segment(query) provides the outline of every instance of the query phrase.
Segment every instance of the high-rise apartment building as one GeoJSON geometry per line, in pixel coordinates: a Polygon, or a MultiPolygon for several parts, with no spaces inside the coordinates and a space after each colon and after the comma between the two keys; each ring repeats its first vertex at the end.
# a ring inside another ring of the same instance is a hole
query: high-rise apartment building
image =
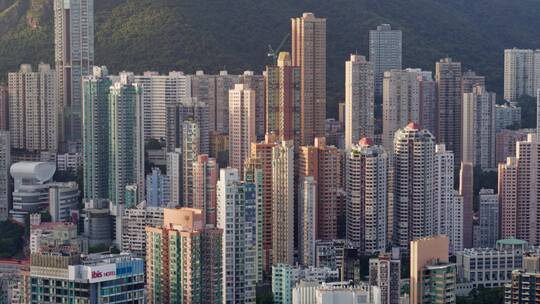
{"type": "Polygon", "coordinates": [[[187,120],[193,120],[198,124],[200,131],[200,147],[201,153],[210,153],[210,132],[209,109],[205,103],[199,101],[195,98],[188,98],[181,103],[170,104],[167,108],[167,116],[166,137],[167,151],[173,152],[175,148],[182,148],[183,136],[183,122],[187,120]]]}
{"type": "Polygon", "coordinates": [[[427,129],[421,129],[418,124],[411,123],[403,129],[399,129],[396,133],[394,144],[393,189],[393,242],[408,253],[410,241],[432,235],[434,228],[433,210],[435,200],[434,196],[435,174],[434,166],[435,162],[435,138],[427,129]]]}
{"type": "Polygon", "coordinates": [[[401,263],[399,248],[392,248],[392,253],[382,253],[376,258],[369,259],[369,285],[378,287],[380,292],[376,297],[374,292],[371,295],[372,299],[371,300],[376,303],[387,304],[400,304],[401,263]]]}
{"type": "Polygon", "coordinates": [[[353,145],[351,149],[347,154],[346,167],[346,180],[345,187],[347,195],[346,204],[346,238],[359,252],[369,254],[384,251],[388,243],[386,227],[387,227],[388,182],[389,156],[382,146],[374,145],[373,140],[364,137],[357,145],[353,145]]]}
{"type": "Polygon", "coordinates": [[[216,187],[218,178],[218,173],[219,169],[216,161],[214,158],[210,158],[205,154],[197,155],[197,161],[192,164],[193,178],[193,207],[202,210],[204,215],[205,224],[210,225],[216,225],[217,199],[216,187]]]}
{"type": "Polygon", "coordinates": [[[277,138],[274,134],[267,134],[263,142],[252,144],[250,160],[260,164],[262,172],[262,219],[263,259],[264,270],[266,273],[270,273],[272,262],[272,238],[273,230],[272,226],[273,220],[273,176],[272,161],[273,149],[278,145],[277,138]]]}
{"type": "MultiPolygon", "coordinates": [[[[538,91],[537,104],[537,139],[540,143],[540,87],[538,91]]],[[[540,63],[539,64],[540,66],[540,63]]]]}
{"type": "Polygon", "coordinates": [[[250,232],[251,240],[251,246],[256,246],[256,279],[257,283],[261,283],[263,280],[263,238],[263,195],[262,197],[263,189],[263,173],[261,164],[256,160],[252,160],[251,158],[246,161],[244,172],[244,183],[255,185],[256,193],[256,200],[255,204],[250,203],[247,211],[249,219],[256,215],[256,232],[250,232]]]}
{"type": "Polygon", "coordinates": [[[222,266],[222,246],[223,230],[205,226],[202,211],[198,209],[186,208],[179,208],[171,209],[165,208],[162,227],[146,227],[146,283],[147,303],[223,303],[223,288],[227,282],[222,279],[224,272],[222,266]]]}
{"type": "Polygon", "coordinates": [[[15,149],[23,149],[29,151],[50,151],[54,153],[58,150],[58,123],[56,73],[48,64],[40,64],[37,71],[33,71],[31,65],[23,64],[18,72],[8,74],[9,123],[11,139],[11,146],[15,149]]]}
{"type": "Polygon", "coordinates": [[[183,162],[182,166],[183,170],[183,206],[189,207],[193,207],[194,185],[193,165],[197,162],[197,158],[200,153],[200,130],[198,124],[192,120],[183,121],[183,141],[182,154],[183,162]]]}
{"type": "Polygon", "coordinates": [[[300,74],[300,67],[292,65],[290,54],[287,52],[280,52],[276,66],[267,66],[266,71],[266,133],[272,133],[278,136],[280,140],[295,140],[295,146],[299,147],[300,133],[300,115],[301,111],[300,106],[301,81],[300,74]]]}
{"type": "Polygon", "coordinates": [[[508,157],[506,163],[499,164],[499,173],[498,190],[501,214],[501,238],[515,237],[519,239],[528,241],[532,245],[536,245],[540,244],[540,229],[534,224],[537,220],[539,216],[536,206],[539,200],[540,180],[540,145],[535,134],[529,134],[526,142],[525,140],[517,143],[516,157],[508,157]]]}
{"type": "Polygon", "coordinates": [[[483,86],[474,86],[471,93],[464,93],[463,97],[462,116],[462,134],[461,138],[462,142],[462,161],[467,162],[472,162],[474,166],[478,166],[484,170],[490,169],[494,169],[496,165],[495,150],[496,129],[495,122],[495,108],[496,98],[495,93],[487,92],[483,86]]]}
{"type": "Polygon", "coordinates": [[[527,141],[527,136],[531,130],[529,129],[524,129],[514,130],[504,129],[497,133],[496,140],[496,158],[497,164],[506,162],[507,157],[511,157],[516,155],[516,143],[520,141],[527,141]]]}
{"type": "Polygon", "coordinates": [[[383,87],[382,91],[383,99],[383,130],[382,139],[383,145],[388,151],[392,151],[395,134],[397,130],[405,127],[411,122],[420,122],[420,90],[418,78],[420,70],[407,69],[409,70],[392,70],[384,72],[383,87]]]}
{"type": "Polygon", "coordinates": [[[58,94],[60,113],[59,121],[61,142],[70,141],[80,142],[82,135],[82,76],[91,75],[94,62],[94,0],[53,0],[54,21],[55,67],[57,72],[58,94]]]}
{"type": "Polygon", "coordinates": [[[461,162],[460,166],[459,183],[459,194],[463,200],[463,244],[464,248],[473,248],[473,217],[474,181],[474,165],[470,162],[461,162]]]}
{"type": "Polygon", "coordinates": [[[220,71],[218,75],[207,75],[202,71],[197,71],[195,75],[191,75],[191,87],[192,97],[196,98],[198,101],[203,102],[208,105],[209,111],[209,121],[210,131],[215,131],[225,133],[229,133],[229,90],[233,89],[240,79],[238,75],[229,75],[227,71],[220,71]]]}
{"type": "Polygon", "coordinates": [[[143,118],[144,138],[146,142],[150,138],[159,140],[163,139],[167,139],[167,123],[169,120],[167,108],[185,102],[191,97],[191,89],[190,78],[181,72],[171,72],[167,75],[161,75],[157,72],[152,72],[148,71],[134,77],[134,83],[139,83],[142,87],[143,118]]]}
{"type": "Polygon", "coordinates": [[[422,127],[428,130],[433,134],[436,134],[438,122],[438,118],[435,114],[437,110],[437,84],[434,80],[431,71],[422,71],[418,77],[419,85],[420,112],[419,116],[420,118],[419,122],[422,127]]]}
{"type": "Polygon", "coordinates": [[[183,166],[182,149],[178,148],[171,152],[167,152],[167,163],[166,168],[167,176],[169,180],[170,187],[170,201],[173,206],[183,206],[183,166]]]}
{"type": "Polygon", "coordinates": [[[237,168],[220,169],[220,176],[217,186],[217,227],[223,230],[222,256],[223,274],[222,278],[224,303],[255,303],[256,297],[256,287],[258,272],[258,237],[257,230],[258,226],[257,207],[257,184],[241,182],[237,168]]]}
{"type": "MultiPolygon", "coordinates": [[[[146,201],[149,206],[161,207],[165,207],[170,201],[170,186],[169,179],[166,175],[162,174],[160,167],[154,167],[151,169],[151,173],[146,175],[146,201]]],[[[136,202],[132,205],[136,205],[139,203],[136,202]]]]}
{"type": "Polygon", "coordinates": [[[283,264],[294,265],[294,145],[292,141],[284,141],[272,148],[272,265],[283,264]]]}
{"type": "Polygon", "coordinates": [[[242,84],[237,84],[233,89],[229,91],[229,166],[235,168],[239,171],[241,177],[243,173],[244,162],[249,158],[250,154],[251,144],[256,142],[255,103],[255,91],[242,84]]]}
{"type": "Polygon", "coordinates": [[[436,135],[437,142],[446,144],[447,149],[454,152],[455,158],[455,166],[458,167],[461,156],[461,122],[462,90],[462,80],[461,63],[452,61],[452,58],[445,58],[436,63],[436,74],[435,78],[438,86],[438,105],[437,109],[438,117],[438,125],[436,135]]]}
{"type": "Polygon", "coordinates": [[[367,61],[365,57],[353,54],[345,65],[345,108],[344,112],[345,120],[345,147],[348,150],[361,139],[365,137],[369,138],[373,138],[374,134],[374,107],[375,99],[374,95],[375,85],[374,70],[373,63],[367,61]]]}
{"type": "Polygon", "coordinates": [[[455,264],[449,264],[449,258],[448,254],[449,246],[448,238],[445,236],[435,236],[437,237],[423,238],[411,242],[410,269],[410,303],[414,304],[443,303],[455,303],[456,299],[456,268],[455,264]]]}
{"type": "Polygon", "coordinates": [[[291,34],[292,58],[292,65],[300,67],[301,86],[300,101],[300,145],[312,145],[315,137],[320,137],[325,136],[326,104],[326,19],[317,17],[312,13],[304,13],[302,17],[292,18],[291,34]]]}
{"type": "Polygon", "coordinates": [[[255,130],[257,140],[264,140],[266,132],[266,88],[265,84],[266,80],[264,75],[260,74],[256,74],[252,71],[244,71],[244,73],[239,76],[239,83],[243,84],[247,88],[252,89],[255,93],[255,130]]]}
{"type": "Polygon", "coordinates": [[[479,207],[480,243],[480,247],[485,248],[493,248],[499,238],[499,200],[498,196],[493,189],[481,189],[479,193],[479,207]]]}
{"type": "Polygon", "coordinates": [[[9,213],[10,207],[10,179],[9,172],[11,164],[11,153],[10,136],[8,131],[0,130],[0,221],[4,221],[8,220],[9,213]]]}
{"type": "Polygon", "coordinates": [[[434,204],[433,213],[434,228],[433,235],[446,235],[449,239],[450,252],[453,253],[462,250],[463,246],[463,235],[462,231],[463,221],[463,212],[462,199],[454,190],[454,154],[446,149],[444,144],[439,144],[435,146],[434,183],[434,204]]]}
{"type": "Polygon", "coordinates": [[[389,24],[380,24],[376,30],[371,30],[369,34],[369,60],[374,64],[375,80],[375,96],[381,96],[382,92],[384,72],[395,69],[400,70],[402,69],[402,32],[399,30],[393,30],[389,24]]]}
{"type": "Polygon", "coordinates": [[[299,221],[298,228],[298,245],[301,264],[305,266],[315,266],[315,254],[316,228],[317,217],[316,219],[317,211],[317,187],[316,182],[313,176],[308,176],[303,178],[298,191],[299,198],[298,199],[298,217],[299,221]]]}
{"type": "Polygon", "coordinates": [[[8,130],[9,128],[9,107],[8,92],[8,88],[5,86],[0,86],[0,130],[8,130]]]}
{"type": "Polygon", "coordinates": [[[524,49],[506,49],[504,52],[504,99],[508,101],[516,101],[521,95],[536,96],[538,88],[540,90],[540,72],[536,67],[540,66],[540,50],[524,49]]]}
{"type": "Polygon", "coordinates": [[[301,181],[303,177],[311,176],[315,179],[317,190],[317,206],[316,239],[327,240],[337,239],[337,193],[340,188],[341,170],[341,153],[336,147],[326,145],[326,139],[323,137],[316,137],[313,145],[305,146],[301,146],[298,158],[298,170],[299,180],[301,181]]]}
{"type": "Polygon", "coordinates": [[[120,82],[111,85],[109,96],[109,166],[108,170],[109,178],[109,199],[116,205],[123,205],[125,201],[126,186],[133,184],[137,185],[139,199],[144,200],[145,179],[144,176],[144,141],[142,123],[142,102],[141,97],[142,89],[140,85],[132,83],[132,79],[133,75],[129,73],[122,73],[120,82]]]}
{"type": "Polygon", "coordinates": [[[463,94],[473,93],[474,92],[474,88],[478,86],[485,88],[486,86],[485,80],[485,76],[481,76],[476,74],[474,71],[470,70],[467,71],[462,74],[462,90],[463,94]]]}
{"type": "Polygon", "coordinates": [[[107,76],[107,69],[104,67],[94,67],[93,72],[93,76],[88,76],[83,79],[83,109],[82,116],[84,128],[83,133],[83,168],[84,198],[89,199],[103,199],[108,198],[109,158],[109,91],[112,84],[111,80],[107,76]]]}
{"type": "Polygon", "coordinates": [[[133,208],[126,209],[124,215],[122,216],[123,226],[122,236],[124,240],[121,249],[124,252],[129,252],[141,258],[146,257],[146,227],[163,227],[164,207],[155,207],[149,206],[143,202],[133,208]]]}
{"type": "Polygon", "coordinates": [[[495,105],[496,127],[496,133],[498,133],[502,130],[511,127],[521,127],[521,108],[514,102],[511,103],[507,103],[500,105],[495,105]]]}

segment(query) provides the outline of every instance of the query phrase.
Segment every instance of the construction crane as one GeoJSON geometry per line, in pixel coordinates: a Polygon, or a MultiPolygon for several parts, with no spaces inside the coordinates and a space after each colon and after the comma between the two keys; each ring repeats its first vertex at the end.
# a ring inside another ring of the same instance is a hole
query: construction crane
{"type": "Polygon", "coordinates": [[[290,34],[286,34],[288,35],[285,35],[277,49],[274,50],[271,45],[268,45],[269,51],[267,55],[268,57],[272,57],[272,61],[274,65],[275,64],[277,63],[277,59],[280,51],[289,37],[290,37],[290,34]]]}

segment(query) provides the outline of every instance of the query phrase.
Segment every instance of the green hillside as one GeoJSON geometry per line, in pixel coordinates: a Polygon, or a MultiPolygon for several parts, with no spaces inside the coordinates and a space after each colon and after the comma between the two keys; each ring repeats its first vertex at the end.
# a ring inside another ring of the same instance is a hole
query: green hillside
{"type": "MultiPolygon", "coordinates": [[[[284,35],[290,31],[290,18],[309,10],[328,19],[328,80],[329,110],[335,112],[335,103],[343,98],[344,62],[351,52],[367,53],[368,31],[381,23],[388,23],[404,32],[404,67],[418,67],[433,70],[436,59],[448,55],[463,62],[465,68],[471,68],[488,77],[489,89],[502,92],[503,49],[513,47],[540,48],[540,0],[325,0],[235,0],[96,0],[96,63],[107,65],[112,71],[127,70],[138,72],[148,69],[163,71],[178,69],[189,73],[201,68],[211,73],[223,68],[236,73],[248,69],[262,71],[267,61],[267,44],[276,46],[284,35]]],[[[0,79],[4,79],[7,71],[15,70],[20,63],[52,62],[53,52],[51,11],[53,0],[0,0],[0,79]]]]}

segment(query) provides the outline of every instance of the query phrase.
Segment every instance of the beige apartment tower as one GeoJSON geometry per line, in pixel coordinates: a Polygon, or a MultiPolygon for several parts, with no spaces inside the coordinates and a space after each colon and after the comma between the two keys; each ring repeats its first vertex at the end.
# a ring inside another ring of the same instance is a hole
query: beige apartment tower
{"type": "Polygon", "coordinates": [[[317,17],[312,13],[304,13],[302,17],[292,18],[292,32],[291,36],[292,42],[292,65],[300,67],[301,81],[300,129],[300,145],[312,145],[315,137],[325,136],[326,104],[326,19],[317,17]]]}
{"type": "Polygon", "coordinates": [[[274,147],[272,151],[272,214],[272,265],[283,264],[294,265],[294,146],[292,141],[284,141],[274,147]]]}
{"type": "Polygon", "coordinates": [[[255,91],[242,84],[236,84],[234,88],[229,91],[229,166],[235,168],[239,171],[239,176],[243,176],[244,161],[250,156],[251,143],[256,142],[255,106],[255,91]]]}

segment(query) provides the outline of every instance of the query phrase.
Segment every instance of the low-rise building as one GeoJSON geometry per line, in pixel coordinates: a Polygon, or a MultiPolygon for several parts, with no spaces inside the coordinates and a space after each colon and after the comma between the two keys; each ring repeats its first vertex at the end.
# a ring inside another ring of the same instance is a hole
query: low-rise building
{"type": "Polygon", "coordinates": [[[340,275],[337,269],[323,268],[293,266],[285,264],[278,264],[272,267],[272,291],[274,295],[273,299],[275,304],[292,304],[292,289],[301,281],[307,281],[320,283],[338,281],[340,275]]]}
{"type": "Polygon", "coordinates": [[[473,248],[458,252],[456,261],[459,279],[460,283],[471,283],[473,288],[483,287],[485,288],[502,287],[511,280],[512,270],[519,269],[523,266],[523,255],[527,249],[527,242],[515,239],[498,240],[494,248],[473,248]]]}
{"type": "Polygon", "coordinates": [[[129,254],[102,254],[83,256],[76,254],[54,253],[50,254],[31,254],[30,272],[25,275],[26,285],[23,303],[120,303],[141,304],[145,302],[144,287],[144,261],[129,254]]]}

